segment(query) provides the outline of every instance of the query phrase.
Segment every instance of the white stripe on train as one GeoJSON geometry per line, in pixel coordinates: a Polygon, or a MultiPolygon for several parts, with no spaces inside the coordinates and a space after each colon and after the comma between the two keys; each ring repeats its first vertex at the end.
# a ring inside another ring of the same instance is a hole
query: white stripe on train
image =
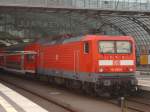
{"type": "MultiPolygon", "coordinates": [[[[102,66],[111,66],[116,65],[114,63],[116,60],[99,60],[99,65],[102,66]]],[[[118,65],[134,65],[134,60],[118,60],[119,61],[118,65]]]]}

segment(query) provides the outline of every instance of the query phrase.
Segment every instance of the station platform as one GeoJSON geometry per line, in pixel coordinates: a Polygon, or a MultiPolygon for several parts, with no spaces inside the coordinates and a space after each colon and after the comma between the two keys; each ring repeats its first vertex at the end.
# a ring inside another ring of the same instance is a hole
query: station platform
{"type": "Polygon", "coordinates": [[[48,112],[48,111],[44,109],[35,103],[26,98],[18,93],[9,88],[4,85],[0,83],[0,112],[48,112]]]}
{"type": "Polygon", "coordinates": [[[137,71],[136,74],[136,76],[138,80],[138,85],[141,90],[150,91],[150,71],[137,71]]]}

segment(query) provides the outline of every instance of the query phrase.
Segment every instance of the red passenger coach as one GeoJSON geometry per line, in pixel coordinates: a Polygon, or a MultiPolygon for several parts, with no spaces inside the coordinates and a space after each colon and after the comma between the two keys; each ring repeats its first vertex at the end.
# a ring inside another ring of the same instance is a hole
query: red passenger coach
{"type": "Polygon", "coordinates": [[[26,45],[12,46],[9,48],[5,48],[5,53],[4,51],[1,55],[3,58],[3,69],[9,71],[23,73],[23,74],[28,73],[34,73],[36,72],[37,62],[37,53],[39,49],[39,46],[36,44],[28,44],[26,45]]]}

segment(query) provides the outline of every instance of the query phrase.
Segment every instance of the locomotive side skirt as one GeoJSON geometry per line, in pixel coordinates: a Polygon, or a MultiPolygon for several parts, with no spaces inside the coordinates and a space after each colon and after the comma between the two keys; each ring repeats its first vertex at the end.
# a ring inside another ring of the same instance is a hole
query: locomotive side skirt
{"type": "MultiPolygon", "coordinates": [[[[121,81],[125,81],[124,82],[126,81],[130,83],[132,84],[130,85],[136,85],[137,81],[135,79],[135,73],[128,73],[128,75],[125,73],[98,73],[100,74],[93,73],[89,73],[81,72],[77,73],[73,72],[60,71],[56,70],[44,69],[38,68],[37,71],[38,69],[37,73],[39,74],[51,76],[56,77],[64,78],[68,79],[79,80],[83,82],[98,83],[102,81],[104,84],[106,79],[107,81],[110,80],[110,85],[106,85],[107,86],[113,85],[113,83],[117,83],[115,82],[121,83],[121,81]],[[121,79],[123,80],[120,80],[121,79]]],[[[105,84],[103,85],[105,86],[105,84]]]]}

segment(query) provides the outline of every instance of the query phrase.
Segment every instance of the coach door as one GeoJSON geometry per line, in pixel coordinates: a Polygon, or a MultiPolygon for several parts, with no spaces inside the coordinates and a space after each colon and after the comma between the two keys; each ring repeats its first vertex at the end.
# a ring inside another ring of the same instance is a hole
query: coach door
{"type": "Polygon", "coordinates": [[[33,73],[35,73],[37,61],[37,54],[31,53],[27,54],[26,53],[25,64],[25,68],[26,72],[33,73]]]}

